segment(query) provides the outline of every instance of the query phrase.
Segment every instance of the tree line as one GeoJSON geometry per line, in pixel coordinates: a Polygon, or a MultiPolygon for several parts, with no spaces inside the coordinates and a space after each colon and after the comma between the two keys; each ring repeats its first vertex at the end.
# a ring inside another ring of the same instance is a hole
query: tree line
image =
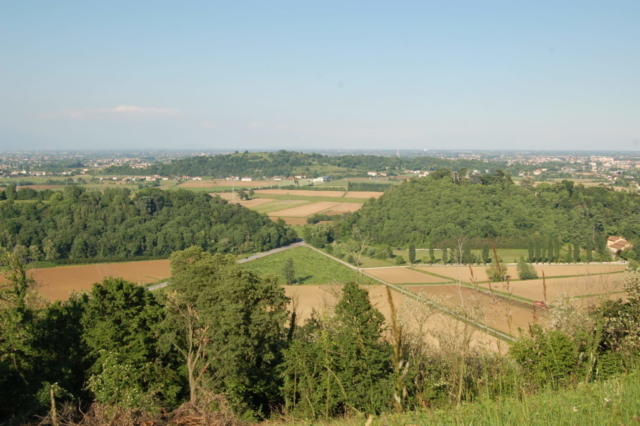
{"type": "MultiPolygon", "coordinates": [[[[445,169],[432,173],[428,178],[416,178],[388,189],[381,198],[370,200],[348,220],[349,225],[354,225],[371,237],[372,243],[398,245],[418,244],[424,246],[453,247],[462,239],[470,242],[475,250],[482,248],[488,238],[492,238],[500,247],[529,248],[529,260],[558,259],[560,245],[570,243],[579,249],[601,253],[606,251],[606,238],[611,235],[622,235],[630,241],[640,240],[640,194],[576,185],[569,180],[552,184],[541,184],[535,187],[523,187],[513,184],[507,173],[500,171],[486,175],[464,174],[445,169]]],[[[343,234],[349,232],[349,226],[340,228],[343,234]]]]}
{"type": "Polygon", "coordinates": [[[130,259],[138,257],[168,257],[172,252],[196,245],[212,252],[227,253],[248,253],[272,249],[296,241],[296,233],[282,222],[273,222],[266,216],[204,193],[196,193],[184,190],[168,191],[152,188],[145,188],[135,192],[121,188],[108,188],[103,191],[87,190],[78,186],[71,186],[51,194],[48,201],[18,202],[11,200],[0,203],[0,246],[29,252],[32,260],[63,261],[130,259]]]}

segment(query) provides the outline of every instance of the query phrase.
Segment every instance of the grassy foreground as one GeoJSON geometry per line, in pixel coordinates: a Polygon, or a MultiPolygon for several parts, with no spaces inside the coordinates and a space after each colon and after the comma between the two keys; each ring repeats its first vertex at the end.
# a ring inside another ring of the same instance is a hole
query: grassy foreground
{"type": "MultiPolygon", "coordinates": [[[[308,247],[299,247],[277,253],[242,264],[247,268],[261,276],[272,274],[277,276],[281,285],[286,284],[283,273],[283,269],[286,259],[291,258],[294,260],[295,280],[294,284],[320,284],[343,283],[355,280],[355,272],[351,269],[342,264],[335,261],[328,257],[323,255],[308,247]]],[[[372,284],[377,283],[365,276],[361,276],[360,283],[372,284]]]]}
{"type": "Polygon", "coordinates": [[[587,426],[640,424],[640,375],[637,373],[587,385],[581,384],[575,388],[558,391],[545,391],[533,396],[528,396],[521,399],[489,400],[480,400],[447,409],[401,414],[384,415],[375,418],[369,423],[365,417],[317,422],[293,421],[283,423],[283,425],[305,425],[354,426],[367,424],[371,426],[386,425],[390,426],[411,425],[537,425],[574,425],[587,426]]]}

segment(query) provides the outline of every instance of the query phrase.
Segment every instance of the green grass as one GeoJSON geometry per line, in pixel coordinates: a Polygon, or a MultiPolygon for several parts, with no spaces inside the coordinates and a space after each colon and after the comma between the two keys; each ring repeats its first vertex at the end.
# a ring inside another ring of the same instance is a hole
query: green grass
{"type": "MultiPolygon", "coordinates": [[[[286,283],[282,272],[285,261],[289,258],[293,258],[296,278],[296,284],[319,284],[344,283],[355,280],[355,272],[349,268],[323,255],[308,247],[298,247],[251,261],[243,264],[243,266],[259,275],[263,276],[267,274],[272,274],[278,277],[279,284],[284,285],[286,283]]],[[[361,275],[360,283],[376,283],[378,282],[361,275]]]]}
{"type": "MultiPolygon", "coordinates": [[[[472,425],[476,426],[527,425],[568,425],[591,426],[640,424],[640,379],[636,373],[630,375],[568,389],[557,391],[548,390],[532,396],[526,396],[520,399],[515,398],[493,399],[484,398],[472,403],[468,403],[443,409],[397,414],[382,415],[373,419],[371,426],[440,425],[472,425]]],[[[308,422],[301,420],[280,425],[292,425],[361,426],[367,421],[363,416],[355,418],[308,422]]]]}

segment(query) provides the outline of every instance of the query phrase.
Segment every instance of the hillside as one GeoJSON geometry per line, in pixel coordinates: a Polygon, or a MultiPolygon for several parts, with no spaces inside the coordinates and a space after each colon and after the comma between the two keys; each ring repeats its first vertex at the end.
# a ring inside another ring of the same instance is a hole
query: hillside
{"type": "Polygon", "coordinates": [[[469,240],[484,240],[489,236],[502,242],[503,246],[526,248],[528,239],[535,237],[558,239],[564,243],[576,243],[586,248],[601,249],[607,236],[622,234],[628,239],[637,239],[640,235],[640,231],[636,224],[640,222],[640,195],[594,187],[588,188],[565,181],[553,185],[541,184],[534,188],[526,188],[513,184],[508,176],[497,174],[484,176],[477,179],[455,179],[445,171],[422,179],[414,179],[390,189],[378,199],[368,201],[357,214],[356,225],[373,238],[375,243],[398,245],[411,243],[422,244],[450,244],[461,238],[469,240]]]}
{"type": "Polygon", "coordinates": [[[230,253],[247,253],[272,249],[295,241],[296,233],[282,223],[275,223],[265,216],[241,206],[203,193],[196,193],[184,190],[166,191],[148,188],[135,192],[125,189],[107,189],[103,192],[86,190],[77,186],[70,186],[52,196],[48,202],[16,202],[8,201],[0,203],[0,245],[9,249],[22,245],[32,260],[45,260],[69,259],[73,261],[115,259],[131,259],[144,256],[166,257],[174,251],[197,245],[211,252],[230,253]]]}

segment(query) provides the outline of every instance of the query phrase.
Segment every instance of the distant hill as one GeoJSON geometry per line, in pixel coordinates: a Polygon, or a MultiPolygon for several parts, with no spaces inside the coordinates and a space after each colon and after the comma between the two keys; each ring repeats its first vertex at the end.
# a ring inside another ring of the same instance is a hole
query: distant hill
{"type": "Polygon", "coordinates": [[[166,164],[156,164],[143,169],[132,168],[128,165],[109,167],[104,170],[105,174],[128,175],[143,175],[156,174],[166,176],[212,176],[219,179],[228,176],[250,176],[256,178],[278,176],[285,177],[299,175],[314,177],[327,175],[332,176],[366,177],[368,171],[383,171],[390,174],[403,174],[405,170],[419,170],[428,171],[446,167],[456,170],[463,168],[484,170],[489,169],[493,170],[506,167],[506,163],[489,163],[477,160],[448,160],[431,157],[402,158],[386,156],[364,155],[348,155],[332,156],[317,154],[309,154],[287,151],[264,153],[242,153],[192,157],[184,159],[174,160],[166,164]]]}

